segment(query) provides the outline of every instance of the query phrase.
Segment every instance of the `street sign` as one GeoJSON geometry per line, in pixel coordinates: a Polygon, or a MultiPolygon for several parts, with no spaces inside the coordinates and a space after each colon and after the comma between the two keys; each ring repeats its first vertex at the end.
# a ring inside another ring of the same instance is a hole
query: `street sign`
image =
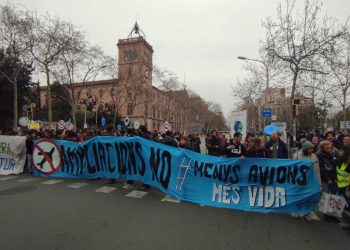
{"type": "Polygon", "coordinates": [[[52,141],[47,139],[43,139],[34,144],[33,155],[33,159],[34,167],[39,171],[42,173],[47,174],[51,174],[57,171],[62,166],[62,162],[60,150],[58,145],[52,141]]]}
{"type": "Polygon", "coordinates": [[[271,118],[274,122],[275,121],[277,120],[277,116],[276,115],[272,115],[271,118]]]}
{"type": "Polygon", "coordinates": [[[19,122],[19,125],[22,126],[28,126],[30,122],[29,118],[27,117],[21,117],[18,122],[19,122]]]}
{"type": "Polygon", "coordinates": [[[30,129],[40,130],[40,123],[39,123],[32,121],[31,121],[28,126],[29,130],[30,129]]]}
{"type": "Polygon", "coordinates": [[[30,106],[26,104],[22,106],[22,111],[25,112],[26,112],[29,107],[30,109],[30,106]]]}
{"type": "Polygon", "coordinates": [[[74,128],[74,124],[73,124],[69,121],[67,121],[65,127],[67,130],[73,130],[74,128]]]}
{"type": "Polygon", "coordinates": [[[136,120],[133,122],[133,127],[134,129],[138,129],[140,126],[140,121],[136,120]]]}
{"type": "Polygon", "coordinates": [[[170,123],[168,121],[164,121],[166,122],[162,125],[162,131],[164,132],[171,131],[171,128],[172,130],[170,123]]]}
{"type": "Polygon", "coordinates": [[[57,125],[59,130],[61,130],[65,129],[66,124],[64,120],[60,120],[57,125]]]}
{"type": "Polygon", "coordinates": [[[103,117],[101,119],[101,125],[103,128],[106,124],[106,119],[107,118],[103,117]]]}
{"type": "Polygon", "coordinates": [[[272,109],[270,108],[263,108],[261,112],[262,117],[267,118],[271,118],[272,116],[272,109]]]}

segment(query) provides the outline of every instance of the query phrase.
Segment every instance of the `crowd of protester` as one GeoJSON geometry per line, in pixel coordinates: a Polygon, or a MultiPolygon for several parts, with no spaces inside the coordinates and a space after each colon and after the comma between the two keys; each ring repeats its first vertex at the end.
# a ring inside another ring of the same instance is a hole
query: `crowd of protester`
{"type": "MultiPolygon", "coordinates": [[[[201,151],[200,146],[201,142],[199,134],[191,134],[187,136],[181,135],[180,132],[173,133],[169,131],[162,133],[158,131],[149,132],[146,127],[142,125],[137,129],[128,128],[116,131],[112,125],[108,125],[103,129],[99,130],[87,129],[75,131],[57,130],[50,129],[30,130],[25,132],[20,129],[14,130],[6,134],[8,135],[27,136],[26,143],[27,155],[26,168],[29,173],[33,173],[32,154],[34,142],[36,140],[45,138],[46,139],[66,140],[81,143],[90,139],[96,136],[124,136],[128,137],[137,136],[173,147],[183,148],[189,150],[200,153],[201,151]]],[[[133,181],[129,180],[122,186],[126,189],[134,188],[133,181]]],[[[145,190],[151,187],[144,183],[138,190],[145,190]]],[[[114,184],[116,180],[112,179],[107,183],[114,184]]],[[[0,135],[3,134],[0,128],[0,135]]]]}
{"type": "MultiPolygon", "coordinates": [[[[289,153],[287,144],[281,140],[278,132],[272,133],[269,140],[265,144],[262,142],[261,135],[248,134],[242,143],[242,133],[236,132],[233,136],[233,138],[228,140],[224,135],[220,137],[218,131],[212,130],[210,136],[205,140],[209,155],[225,157],[238,157],[242,158],[247,157],[265,158],[286,159],[290,158],[295,159],[303,159],[310,160],[313,164],[314,169],[320,184],[320,191],[333,194],[343,195],[348,205],[346,209],[349,209],[350,203],[350,196],[346,195],[347,189],[350,193],[350,134],[344,134],[340,132],[335,133],[329,130],[324,134],[319,132],[313,133],[298,133],[298,139],[296,143],[297,147],[297,151],[293,153],[289,153]]],[[[318,217],[313,213],[306,216],[302,216],[305,220],[311,221],[318,217]]],[[[296,214],[293,214],[293,217],[301,217],[296,214]]]]}
{"type": "MultiPolygon", "coordinates": [[[[247,157],[260,158],[289,159],[287,158],[300,159],[306,159],[311,161],[320,183],[320,190],[329,193],[343,195],[348,205],[350,205],[350,198],[345,194],[350,185],[350,134],[335,133],[331,131],[324,133],[298,133],[297,142],[298,150],[292,154],[289,152],[287,145],[280,137],[278,132],[272,133],[264,144],[264,136],[260,133],[256,134],[248,133],[244,141],[241,133],[237,132],[233,135],[233,138],[227,138],[225,134],[221,134],[216,130],[212,130],[205,140],[206,153],[209,155],[220,157],[236,157],[243,158],[247,157]]],[[[27,149],[27,168],[29,172],[32,172],[31,160],[34,141],[42,138],[62,140],[67,140],[77,142],[84,142],[96,136],[138,136],[174,147],[182,148],[196,152],[201,153],[201,142],[199,134],[191,134],[187,136],[183,136],[179,132],[175,133],[168,131],[164,133],[157,131],[149,132],[145,126],[140,126],[138,130],[131,129],[119,130],[115,130],[112,125],[108,125],[105,129],[96,131],[91,129],[81,130],[76,132],[72,131],[52,130],[39,130],[41,131],[30,130],[25,133],[21,130],[13,131],[13,135],[21,136],[26,135],[27,137],[26,145],[27,149]]],[[[123,185],[125,189],[134,188],[133,181],[129,180],[123,185]]],[[[148,185],[144,184],[139,188],[142,190],[149,189],[148,185]]],[[[313,215],[303,217],[307,220],[313,220],[313,215]]],[[[116,180],[110,180],[111,185],[116,180]]]]}

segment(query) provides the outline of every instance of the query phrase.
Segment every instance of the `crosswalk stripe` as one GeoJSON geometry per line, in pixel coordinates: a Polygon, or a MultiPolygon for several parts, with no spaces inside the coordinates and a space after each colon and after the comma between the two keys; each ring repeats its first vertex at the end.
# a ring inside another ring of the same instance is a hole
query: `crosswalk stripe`
{"type": "Polygon", "coordinates": [[[180,200],[175,199],[168,195],[167,195],[160,201],[164,202],[179,203],[180,203],[180,200]]]}
{"type": "Polygon", "coordinates": [[[3,176],[5,177],[0,177],[0,180],[5,181],[5,180],[9,180],[14,179],[19,177],[17,176],[3,176]]]}
{"type": "Polygon", "coordinates": [[[105,193],[109,193],[117,189],[118,188],[113,187],[103,186],[95,190],[95,192],[105,193]]]}
{"type": "Polygon", "coordinates": [[[27,178],[25,179],[21,179],[17,181],[20,182],[24,182],[25,183],[30,182],[36,180],[36,178],[27,178]]]}
{"type": "Polygon", "coordinates": [[[137,191],[135,190],[131,192],[126,195],[127,197],[138,198],[142,198],[148,194],[148,192],[141,191],[137,191]]]}
{"type": "Polygon", "coordinates": [[[79,183],[74,183],[67,185],[67,186],[71,188],[78,189],[88,185],[87,183],[77,182],[79,183]]]}
{"type": "Polygon", "coordinates": [[[47,180],[49,181],[45,181],[40,184],[51,185],[56,184],[64,181],[62,180],[47,180]]]}

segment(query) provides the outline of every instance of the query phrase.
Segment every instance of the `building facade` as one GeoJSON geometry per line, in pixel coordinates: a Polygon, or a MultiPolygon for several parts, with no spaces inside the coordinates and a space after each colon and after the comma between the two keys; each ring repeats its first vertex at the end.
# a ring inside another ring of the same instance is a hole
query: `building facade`
{"type": "MultiPolygon", "coordinates": [[[[166,92],[159,89],[152,85],[153,55],[153,48],[138,31],[139,36],[135,37],[130,36],[126,39],[120,39],[117,44],[118,48],[118,78],[114,79],[104,80],[74,84],[74,90],[77,110],[87,110],[99,115],[103,112],[116,112],[123,118],[128,117],[131,122],[137,121],[141,124],[146,125],[149,130],[161,130],[165,120],[170,123],[173,131],[185,131],[187,127],[192,123],[191,118],[181,107],[181,103],[174,96],[174,91],[171,96],[166,92]]],[[[47,107],[47,87],[40,87],[40,100],[41,108],[47,107]]]]}
{"type": "MultiPolygon", "coordinates": [[[[251,131],[257,131],[259,126],[259,119],[262,123],[262,128],[264,124],[267,125],[275,121],[280,122],[286,122],[289,129],[291,127],[292,113],[291,101],[291,97],[287,96],[285,88],[270,88],[264,91],[262,95],[257,101],[255,106],[251,103],[249,97],[244,103],[244,107],[248,112],[248,126],[251,131]],[[273,121],[271,118],[264,118],[256,119],[259,114],[258,115],[258,110],[266,107],[272,109],[272,114],[276,119],[273,121]]],[[[308,114],[313,105],[312,99],[304,96],[299,93],[296,93],[295,98],[300,100],[299,111],[298,109],[299,114],[297,118],[300,118],[302,114],[308,114]]],[[[298,127],[302,128],[303,126],[304,119],[297,119],[298,123],[298,127]]]]}

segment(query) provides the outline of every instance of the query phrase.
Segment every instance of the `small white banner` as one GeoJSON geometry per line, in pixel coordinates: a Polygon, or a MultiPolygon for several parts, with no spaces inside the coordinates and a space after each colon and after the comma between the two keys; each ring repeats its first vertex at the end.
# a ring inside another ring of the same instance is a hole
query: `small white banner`
{"type": "Polygon", "coordinates": [[[229,118],[230,123],[231,127],[231,131],[232,135],[236,132],[240,132],[243,136],[244,139],[246,137],[247,129],[247,111],[245,110],[242,111],[234,111],[230,113],[229,118]]]}
{"type": "Polygon", "coordinates": [[[1,134],[0,139],[0,175],[18,174],[23,172],[24,165],[26,160],[26,136],[2,136],[1,134]]]}
{"type": "Polygon", "coordinates": [[[173,130],[172,129],[172,128],[169,122],[167,121],[165,121],[165,122],[162,126],[161,130],[165,133],[165,132],[173,130]]]}

